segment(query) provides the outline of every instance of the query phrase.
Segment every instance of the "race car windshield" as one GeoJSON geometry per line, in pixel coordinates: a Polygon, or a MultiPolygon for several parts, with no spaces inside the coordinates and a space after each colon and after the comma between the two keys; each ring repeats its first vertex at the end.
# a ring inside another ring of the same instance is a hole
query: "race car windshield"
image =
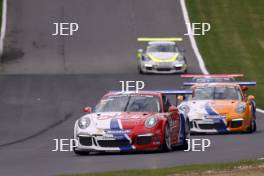
{"type": "Polygon", "coordinates": [[[96,112],[160,112],[160,107],[159,98],[155,96],[144,96],[130,95],[128,96],[111,96],[104,99],[96,106],[95,111],[96,112]]]}
{"type": "Polygon", "coordinates": [[[199,87],[194,90],[194,93],[192,99],[195,100],[242,100],[242,96],[239,90],[240,89],[238,89],[234,87],[199,87]]]}
{"type": "Polygon", "coordinates": [[[158,52],[177,52],[177,49],[175,45],[169,44],[151,44],[153,45],[149,45],[147,48],[147,53],[158,52]]]}

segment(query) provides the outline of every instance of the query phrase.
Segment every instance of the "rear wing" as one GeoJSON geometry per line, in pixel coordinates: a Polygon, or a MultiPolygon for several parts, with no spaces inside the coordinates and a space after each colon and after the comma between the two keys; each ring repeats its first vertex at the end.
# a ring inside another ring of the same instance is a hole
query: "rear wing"
{"type": "Polygon", "coordinates": [[[137,91],[130,91],[124,92],[116,90],[112,90],[108,92],[110,93],[134,93],[149,92],[155,92],[164,94],[169,95],[181,95],[192,94],[192,90],[190,89],[186,90],[144,90],[136,92],[137,91]]]}
{"type": "MultiPolygon", "coordinates": [[[[254,81],[242,82],[238,82],[234,81],[236,82],[231,82],[229,83],[239,84],[241,86],[256,86],[256,82],[254,81]]],[[[183,85],[186,86],[192,86],[196,84],[215,84],[213,83],[203,83],[189,82],[184,82],[183,85]]]]}
{"type": "Polygon", "coordinates": [[[161,38],[149,37],[143,38],[145,37],[141,37],[136,39],[138,40],[136,41],[141,42],[152,42],[156,41],[161,42],[178,42],[183,41],[183,38],[177,37],[161,38]]]}
{"type": "Polygon", "coordinates": [[[192,78],[203,77],[207,78],[205,77],[218,78],[233,78],[242,77],[245,75],[241,74],[183,74],[182,73],[181,78],[192,78]]]}
{"type": "Polygon", "coordinates": [[[156,91],[167,95],[183,95],[192,94],[192,90],[158,90],[160,91],[156,91]]]}

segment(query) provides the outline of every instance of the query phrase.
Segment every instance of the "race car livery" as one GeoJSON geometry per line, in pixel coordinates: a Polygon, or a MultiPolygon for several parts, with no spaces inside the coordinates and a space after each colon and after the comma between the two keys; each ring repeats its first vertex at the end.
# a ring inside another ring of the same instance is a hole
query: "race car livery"
{"type": "Polygon", "coordinates": [[[170,94],[173,92],[161,92],[145,91],[143,92],[110,92],[104,96],[93,110],[89,107],[85,108],[86,114],[76,121],[74,129],[74,139],[78,141],[74,150],[76,154],[86,154],[92,151],[129,151],[150,149],[153,150],[161,150],[168,151],[177,146],[180,146],[184,148],[188,147],[186,140],[189,136],[189,127],[183,114],[181,114],[175,106],[171,105],[169,100],[165,94],[170,94]]]}
{"type": "Polygon", "coordinates": [[[255,82],[241,82],[240,85],[237,81],[236,83],[193,83],[192,90],[193,94],[184,100],[178,107],[180,109],[185,112],[189,119],[190,123],[191,133],[216,133],[239,132],[252,132],[256,131],[256,105],[254,95],[246,96],[245,92],[241,89],[241,85],[255,85],[255,82]]]}
{"type": "MultiPolygon", "coordinates": [[[[183,74],[182,73],[181,78],[191,78],[191,82],[184,82],[184,86],[191,86],[197,83],[228,83],[233,82],[233,83],[237,82],[240,83],[241,87],[241,90],[245,93],[248,89],[248,87],[243,85],[242,86],[242,82],[238,82],[237,79],[244,76],[243,74],[183,74]]],[[[254,101],[253,99],[252,101],[254,101]]],[[[247,86],[247,83],[246,84],[247,86]]]]}
{"type": "Polygon", "coordinates": [[[148,44],[145,50],[141,49],[139,49],[137,54],[138,62],[138,69],[140,73],[167,73],[165,74],[172,73],[183,73],[187,72],[187,67],[186,60],[183,54],[183,51],[180,51],[176,44],[177,41],[182,41],[182,38],[138,38],[139,43],[140,42],[148,42],[148,44]]]}

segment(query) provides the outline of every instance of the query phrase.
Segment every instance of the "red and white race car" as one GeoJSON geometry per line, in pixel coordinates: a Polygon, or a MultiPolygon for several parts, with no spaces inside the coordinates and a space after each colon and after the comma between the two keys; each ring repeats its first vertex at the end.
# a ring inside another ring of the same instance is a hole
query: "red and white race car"
{"type": "Polygon", "coordinates": [[[177,107],[172,105],[166,95],[169,94],[186,94],[192,92],[180,91],[144,91],[140,92],[111,92],[105,95],[93,110],[91,107],[84,108],[87,113],[76,121],[74,129],[74,138],[77,144],[73,151],[78,155],[87,154],[92,151],[128,151],[150,149],[155,149],[169,151],[178,146],[184,148],[189,147],[186,140],[190,136],[188,119],[187,119],[178,111],[177,107]]]}

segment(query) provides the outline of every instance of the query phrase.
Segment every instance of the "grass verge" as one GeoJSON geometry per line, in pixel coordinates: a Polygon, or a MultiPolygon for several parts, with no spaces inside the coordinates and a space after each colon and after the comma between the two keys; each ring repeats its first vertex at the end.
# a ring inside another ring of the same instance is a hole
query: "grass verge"
{"type": "Polygon", "coordinates": [[[211,31],[204,36],[196,36],[198,47],[205,61],[207,67],[210,73],[241,73],[245,74],[245,80],[257,80],[257,87],[251,89],[249,93],[255,95],[257,99],[258,107],[264,108],[264,61],[264,0],[186,0],[188,10],[191,22],[209,22],[211,25],[211,31]]]}
{"type": "MultiPolygon", "coordinates": [[[[227,173],[225,172],[241,171],[242,169],[242,175],[244,172],[245,176],[248,176],[248,172],[252,171],[253,172],[261,171],[258,173],[263,173],[261,176],[263,176],[264,174],[264,160],[243,160],[245,161],[241,161],[219,164],[212,164],[194,165],[180,166],[169,168],[155,169],[133,170],[129,170],[112,172],[98,173],[78,174],[60,175],[63,176],[136,176],[169,176],[167,175],[173,176],[171,175],[180,176],[192,176],[199,175],[199,176],[208,174],[211,175],[215,175],[223,172],[227,173]],[[243,169],[247,169],[247,173],[243,171],[243,169]]],[[[255,176],[259,176],[261,175],[257,175],[254,173],[255,176]]]]}

